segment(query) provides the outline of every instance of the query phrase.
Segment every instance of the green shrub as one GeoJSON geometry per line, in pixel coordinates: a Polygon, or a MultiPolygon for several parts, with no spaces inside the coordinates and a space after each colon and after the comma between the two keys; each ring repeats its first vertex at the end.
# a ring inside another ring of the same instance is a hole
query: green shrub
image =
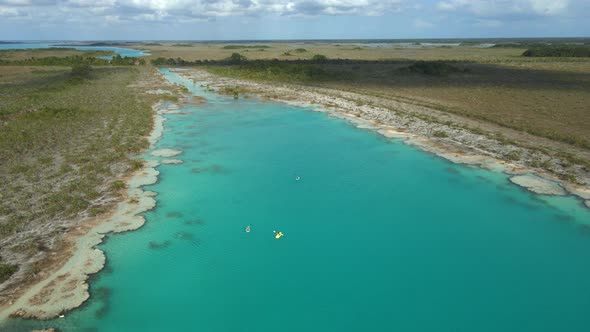
{"type": "Polygon", "coordinates": [[[413,73],[422,74],[432,76],[446,76],[453,73],[466,73],[470,71],[467,69],[462,69],[444,62],[440,61],[418,61],[406,68],[402,68],[401,71],[407,71],[413,73]]]}
{"type": "Polygon", "coordinates": [[[577,183],[578,181],[575,175],[568,173],[564,174],[560,176],[565,180],[573,183],[577,183]]]}
{"type": "Polygon", "coordinates": [[[89,77],[92,70],[91,66],[87,64],[78,64],[71,67],[71,76],[81,78],[87,78],[89,77]]]}
{"type": "Polygon", "coordinates": [[[522,152],[518,150],[513,150],[506,154],[505,153],[505,157],[509,160],[520,160],[522,156],[522,152]]]}
{"type": "Polygon", "coordinates": [[[474,127],[472,128],[468,128],[468,130],[475,134],[480,135],[484,135],[485,133],[485,131],[478,127],[474,127]]]}
{"type": "Polygon", "coordinates": [[[143,160],[139,159],[133,159],[131,162],[131,168],[134,170],[138,170],[143,168],[144,164],[143,160]]]}
{"type": "Polygon", "coordinates": [[[320,54],[317,54],[312,57],[312,61],[319,62],[325,62],[329,59],[324,55],[320,54]]]}
{"type": "Polygon", "coordinates": [[[240,88],[237,86],[224,86],[222,90],[221,91],[222,93],[233,96],[234,99],[239,99],[240,92],[240,88]]]}
{"type": "Polygon", "coordinates": [[[240,63],[246,61],[247,59],[246,57],[238,53],[232,53],[232,54],[227,60],[231,63],[240,63]]]}
{"type": "Polygon", "coordinates": [[[449,137],[448,136],[447,132],[440,130],[439,131],[435,131],[433,134],[434,137],[443,138],[449,137]]]}
{"type": "Polygon", "coordinates": [[[126,188],[126,183],[120,180],[116,180],[111,184],[111,188],[114,190],[120,190],[126,188]]]}
{"type": "Polygon", "coordinates": [[[11,277],[18,269],[18,267],[14,265],[7,264],[1,261],[0,262],[0,284],[2,283],[11,277]]]}

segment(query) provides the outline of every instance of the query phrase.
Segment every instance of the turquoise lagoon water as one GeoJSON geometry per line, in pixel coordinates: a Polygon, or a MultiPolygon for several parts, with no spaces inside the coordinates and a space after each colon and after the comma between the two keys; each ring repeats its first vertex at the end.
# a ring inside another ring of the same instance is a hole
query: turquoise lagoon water
{"type": "MultiPolygon", "coordinates": [[[[78,46],[74,45],[68,46],[57,46],[52,44],[46,43],[18,43],[14,44],[0,44],[0,50],[23,49],[29,49],[48,48],[52,47],[63,48],[71,48],[79,50],[102,51],[111,51],[116,53],[124,57],[138,57],[148,55],[144,51],[133,49],[117,47],[101,46],[78,46]]],[[[110,60],[113,56],[102,56],[98,58],[110,60]]]]}
{"type": "Polygon", "coordinates": [[[164,135],[156,147],[182,149],[182,165],[161,165],[159,183],[146,188],[158,192],[156,209],[145,213],[147,224],[137,231],[111,236],[99,247],[107,253],[107,267],[91,279],[91,298],[83,307],[67,314],[65,318],[47,322],[11,320],[4,330],[25,331],[33,327],[55,326],[64,331],[431,331],[443,332],[472,331],[590,331],[590,231],[581,225],[590,220],[590,213],[573,197],[554,198],[534,195],[509,183],[506,175],[453,164],[395,140],[390,140],[321,113],[277,103],[232,99],[208,93],[163,69],[170,81],[187,84],[194,93],[208,98],[206,105],[185,108],[190,114],[168,115],[164,135]],[[273,230],[282,231],[285,237],[275,240],[273,230]],[[251,233],[243,231],[251,223],[251,233]]]}

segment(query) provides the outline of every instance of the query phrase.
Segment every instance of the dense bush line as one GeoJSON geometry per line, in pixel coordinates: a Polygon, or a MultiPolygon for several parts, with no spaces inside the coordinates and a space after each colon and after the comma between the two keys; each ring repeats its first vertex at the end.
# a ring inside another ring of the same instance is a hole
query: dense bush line
{"type": "Polygon", "coordinates": [[[270,46],[266,45],[226,45],[221,48],[226,49],[265,49],[270,48],[270,46]]]}
{"type": "Polygon", "coordinates": [[[231,66],[212,66],[208,69],[223,76],[230,76],[258,80],[276,80],[299,81],[319,81],[329,79],[336,79],[342,76],[338,73],[324,69],[316,65],[310,64],[287,63],[281,62],[270,62],[252,61],[237,65],[231,66]]]}
{"type": "MultiPolygon", "coordinates": [[[[190,66],[209,65],[213,66],[220,65],[231,65],[248,63],[260,66],[282,64],[297,64],[304,65],[311,64],[334,65],[353,65],[376,64],[398,64],[406,62],[409,64],[415,63],[415,61],[400,60],[371,60],[349,59],[339,59],[329,58],[324,55],[318,54],[314,55],[311,59],[260,59],[250,60],[238,53],[233,53],[230,57],[219,60],[197,60],[191,61],[180,58],[169,58],[159,57],[150,61],[155,66],[166,66],[175,67],[190,66]]],[[[417,61],[427,63],[458,63],[458,61],[417,61]]]]}
{"type": "Polygon", "coordinates": [[[528,57],[590,57],[590,45],[541,45],[532,47],[525,51],[522,55],[528,57]]]}
{"type": "MultiPolygon", "coordinates": [[[[238,53],[233,53],[230,57],[220,60],[203,60],[187,61],[181,58],[161,58],[153,59],[152,64],[156,66],[194,66],[203,65],[208,66],[211,71],[221,75],[239,77],[248,79],[310,81],[317,81],[329,79],[353,79],[355,75],[351,71],[327,69],[332,65],[405,64],[401,60],[366,60],[332,59],[320,54],[315,54],[311,59],[287,60],[249,60],[238,53]]],[[[444,61],[417,61],[408,63],[407,67],[401,68],[398,73],[405,73],[435,76],[444,76],[457,73],[468,73],[469,69],[461,68],[444,61]]]]}
{"type": "Polygon", "coordinates": [[[0,66],[71,66],[83,64],[96,66],[113,65],[133,65],[137,64],[141,65],[145,64],[145,60],[141,58],[123,57],[119,55],[114,56],[112,60],[100,59],[95,57],[74,55],[76,56],[55,57],[57,56],[38,58],[33,57],[28,59],[18,60],[4,60],[0,59],[0,66]]]}
{"type": "Polygon", "coordinates": [[[408,72],[421,74],[433,76],[446,76],[453,73],[468,73],[469,69],[457,67],[441,61],[417,61],[408,67],[402,69],[402,72],[408,72]]]}

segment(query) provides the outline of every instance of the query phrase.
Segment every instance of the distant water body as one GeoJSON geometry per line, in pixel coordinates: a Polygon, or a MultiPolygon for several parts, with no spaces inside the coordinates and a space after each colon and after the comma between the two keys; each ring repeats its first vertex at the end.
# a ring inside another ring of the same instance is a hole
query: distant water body
{"type": "Polygon", "coordinates": [[[207,92],[163,68],[169,81],[186,85],[191,91],[208,99],[203,106],[183,108],[188,114],[167,115],[164,135],[156,147],[182,150],[183,165],[160,165],[160,182],[146,188],[158,192],[156,208],[145,214],[147,222],[139,231],[110,236],[100,248],[107,253],[107,267],[91,279],[91,299],[81,308],[68,313],[65,318],[46,322],[13,320],[1,331],[21,331],[50,326],[65,331],[311,331],[530,332],[551,331],[588,332],[590,325],[590,230],[581,225],[590,220],[589,210],[573,197],[553,197],[534,195],[510,183],[506,175],[456,164],[318,112],[277,103],[243,99],[235,100],[207,92]],[[284,232],[283,238],[275,239],[273,230],[284,232]]]}
{"type": "MultiPolygon", "coordinates": [[[[5,44],[0,44],[0,50],[23,49],[28,49],[51,48],[55,47],[58,48],[70,48],[79,50],[92,51],[111,51],[116,53],[124,57],[138,57],[148,55],[144,51],[133,49],[117,47],[103,46],[82,46],[74,45],[62,46],[58,46],[53,44],[43,43],[9,43],[5,44]]],[[[112,58],[112,56],[104,56],[99,58],[107,59],[108,60],[112,58]]]]}

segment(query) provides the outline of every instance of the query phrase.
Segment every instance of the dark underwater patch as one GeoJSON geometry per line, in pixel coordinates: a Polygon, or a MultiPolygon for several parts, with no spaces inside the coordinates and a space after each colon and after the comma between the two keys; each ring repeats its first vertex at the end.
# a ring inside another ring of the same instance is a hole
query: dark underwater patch
{"type": "Polygon", "coordinates": [[[495,186],[497,190],[503,191],[507,191],[510,190],[510,186],[506,184],[499,184],[495,186]]]}
{"type": "Polygon", "coordinates": [[[581,231],[590,235],[590,224],[582,224],[580,227],[580,229],[581,231]]]}
{"type": "Polygon", "coordinates": [[[194,245],[197,246],[199,246],[201,242],[200,239],[196,238],[193,233],[181,231],[181,232],[174,233],[176,234],[173,236],[177,239],[189,242],[194,245]]]}
{"type": "Polygon", "coordinates": [[[446,166],[445,171],[452,174],[460,174],[460,173],[456,168],[452,167],[447,167],[446,166]]]}
{"type": "Polygon", "coordinates": [[[110,310],[110,305],[106,304],[103,305],[95,311],[95,316],[97,319],[101,319],[105,316],[107,315],[110,310]]]}
{"type": "Polygon", "coordinates": [[[101,271],[101,273],[106,274],[111,274],[113,273],[113,269],[109,264],[105,264],[105,265],[101,271]]]}
{"type": "Polygon", "coordinates": [[[212,173],[220,174],[223,173],[227,173],[227,169],[226,168],[222,166],[217,164],[214,164],[210,166],[209,165],[208,170],[212,173]]]}
{"type": "Polygon", "coordinates": [[[112,293],[112,289],[108,287],[99,287],[101,288],[97,288],[93,293],[93,297],[101,301],[105,301],[109,299],[111,297],[112,293]]]}
{"type": "Polygon", "coordinates": [[[572,216],[563,214],[555,214],[554,216],[557,220],[565,222],[570,222],[575,220],[576,219],[572,216]]]}
{"type": "Polygon", "coordinates": [[[214,164],[209,166],[203,167],[199,167],[193,168],[191,169],[191,173],[195,173],[195,174],[199,173],[208,172],[214,174],[224,174],[229,172],[228,169],[218,164],[214,164]]]}
{"type": "Polygon", "coordinates": [[[169,247],[171,243],[169,240],[166,240],[161,242],[151,241],[149,242],[148,247],[155,250],[162,249],[169,247]]]}
{"type": "Polygon", "coordinates": [[[204,135],[199,131],[191,131],[184,135],[184,136],[189,137],[196,137],[204,135]]]}
{"type": "Polygon", "coordinates": [[[188,225],[203,225],[206,223],[202,220],[198,219],[194,219],[194,220],[185,221],[185,224],[188,225]]]}
{"type": "Polygon", "coordinates": [[[491,183],[492,181],[488,178],[481,175],[477,175],[476,178],[484,182],[491,183]]]}
{"type": "Polygon", "coordinates": [[[505,201],[506,203],[515,204],[519,202],[514,198],[510,196],[503,196],[503,201],[505,201]]]}
{"type": "Polygon", "coordinates": [[[95,311],[95,317],[99,319],[103,318],[110,310],[110,299],[112,296],[112,289],[108,287],[100,287],[93,292],[93,297],[97,300],[101,302],[101,306],[95,311]]]}
{"type": "Polygon", "coordinates": [[[186,240],[193,240],[194,238],[194,234],[187,232],[180,231],[180,232],[175,233],[174,237],[177,239],[186,240]]]}

